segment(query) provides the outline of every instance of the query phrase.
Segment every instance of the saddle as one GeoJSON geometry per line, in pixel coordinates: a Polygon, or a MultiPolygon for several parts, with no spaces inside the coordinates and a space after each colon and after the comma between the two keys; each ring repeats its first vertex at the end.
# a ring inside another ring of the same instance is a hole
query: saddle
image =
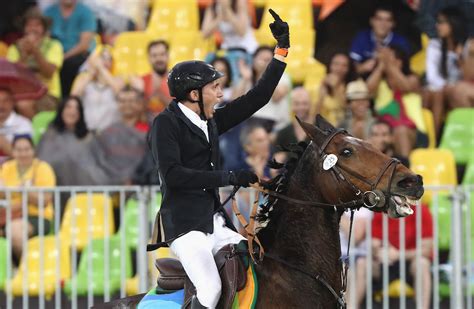
{"type": "MultiPolygon", "coordinates": [[[[222,293],[217,308],[222,309],[230,309],[234,300],[236,293],[244,288],[247,280],[246,268],[240,256],[235,254],[235,245],[227,245],[218,251],[214,258],[219,272],[222,284],[222,293]]],[[[184,297],[183,308],[189,308],[192,296],[196,294],[196,289],[186,274],[181,264],[178,260],[170,258],[163,258],[155,260],[155,265],[158,269],[160,273],[157,283],[159,288],[166,290],[179,290],[184,288],[184,297]]]]}

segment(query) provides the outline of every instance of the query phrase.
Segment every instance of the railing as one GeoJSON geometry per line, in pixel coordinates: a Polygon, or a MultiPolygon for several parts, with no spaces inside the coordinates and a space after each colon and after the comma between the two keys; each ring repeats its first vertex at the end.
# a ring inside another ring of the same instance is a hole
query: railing
{"type": "MultiPolygon", "coordinates": [[[[160,249],[156,252],[146,253],[146,245],[149,241],[155,216],[161,197],[158,187],[121,186],[117,187],[76,187],[0,189],[3,194],[2,206],[6,208],[6,218],[11,218],[12,212],[9,206],[19,193],[22,197],[21,207],[24,215],[28,212],[28,199],[31,192],[38,193],[38,209],[40,217],[44,216],[48,206],[45,201],[50,199],[54,209],[52,224],[48,233],[42,219],[38,223],[38,237],[28,240],[28,229],[22,229],[22,260],[19,268],[14,267],[12,258],[13,252],[12,241],[19,235],[14,235],[11,220],[7,220],[5,227],[6,246],[0,254],[5,256],[6,270],[5,279],[0,277],[0,308],[80,308],[126,296],[131,293],[144,293],[156,284],[157,273],[152,263],[157,256],[169,256],[167,249],[160,249]],[[102,261],[96,254],[103,255],[102,275],[98,277],[97,263],[102,261]],[[79,275],[86,279],[87,291],[80,285],[79,275]],[[130,267],[136,268],[136,274],[132,279],[130,267]],[[98,281],[103,275],[103,286],[97,286],[98,281]],[[134,262],[129,261],[133,251],[134,262]],[[119,278],[112,277],[118,273],[119,278]]],[[[449,280],[449,308],[473,308],[472,297],[474,290],[473,272],[474,258],[472,254],[473,234],[471,218],[473,213],[471,198],[474,186],[442,186],[432,187],[427,186],[426,190],[433,190],[431,212],[433,216],[432,308],[441,308],[440,285],[446,286],[439,274],[445,274],[449,280]],[[446,205],[440,213],[440,199],[446,201],[445,195],[450,195],[450,211],[451,225],[449,247],[449,264],[440,264],[440,253],[445,252],[439,245],[440,231],[438,227],[439,216],[446,217],[446,205]]],[[[366,270],[366,308],[380,307],[389,308],[388,250],[384,250],[383,261],[381,303],[374,303],[374,294],[381,294],[372,287],[372,250],[371,223],[369,219],[366,226],[367,258],[369,265],[366,270]]],[[[404,282],[408,272],[405,258],[405,220],[400,218],[400,280],[404,282]]],[[[421,258],[421,212],[417,210],[416,245],[416,263],[418,266],[421,258]]],[[[400,308],[409,308],[412,301],[408,301],[406,288],[402,284],[399,289],[398,303],[400,308]]],[[[388,249],[388,220],[383,218],[383,246],[388,249]]],[[[422,297],[419,293],[415,297],[416,308],[423,308],[422,297]]],[[[349,283],[349,289],[355,292],[356,282],[352,279],[349,283]]],[[[423,282],[418,280],[415,288],[420,292],[423,282]]],[[[24,227],[29,223],[26,215],[21,218],[24,227]]],[[[243,214],[247,202],[240,198],[243,214]]],[[[355,256],[351,254],[349,264],[355,265],[355,256]]],[[[350,293],[349,303],[355,299],[355,293],[350,293]]],[[[420,277],[421,267],[417,267],[417,277],[420,277]]],[[[254,194],[247,194],[251,199],[254,194]]]]}

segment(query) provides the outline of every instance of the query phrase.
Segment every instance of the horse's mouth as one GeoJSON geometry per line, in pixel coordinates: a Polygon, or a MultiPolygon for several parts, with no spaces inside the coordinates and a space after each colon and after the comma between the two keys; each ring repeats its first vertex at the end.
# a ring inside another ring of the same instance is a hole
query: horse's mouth
{"type": "Polygon", "coordinates": [[[412,207],[415,207],[417,202],[418,198],[404,195],[396,194],[392,194],[389,200],[388,215],[393,218],[405,217],[413,214],[413,210],[412,207]]]}

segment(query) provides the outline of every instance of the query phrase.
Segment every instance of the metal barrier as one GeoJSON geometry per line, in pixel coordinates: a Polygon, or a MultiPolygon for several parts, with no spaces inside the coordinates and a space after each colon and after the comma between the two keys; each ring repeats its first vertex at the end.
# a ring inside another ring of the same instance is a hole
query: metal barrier
{"type": "MultiPolygon", "coordinates": [[[[54,209],[54,217],[50,232],[46,233],[43,220],[38,220],[39,248],[33,260],[37,259],[39,264],[39,284],[36,288],[28,282],[29,270],[29,244],[27,228],[22,231],[22,269],[15,268],[12,261],[12,235],[12,221],[8,219],[5,228],[7,242],[6,253],[6,279],[0,304],[1,308],[33,307],[46,308],[77,308],[87,304],[87,307],[116,298],[127,296],[127,282],[135,283],[137,293],[146,292],[155,284],[157,273],[152,264],[157,253],[147,253],[146,250],[160,197],[158,187],[118,186],[120,187],[76,187],[0,189],[3,195],[2,206],[6,208],[6,218],[11,218],[12,212],[9,206],[16,195],[21,194],[22,198],[21,209],[25,215],[28,211],[28,201],[32,193],[37,193],[38,213],[41,218],[48,206],[46,202],[50,198],[54,209]],[[109,278],[114,256],[109,254],[112,239],[120,239],[120,249],[114,248],[120,255],[120,288],[114,291],[110,280],[103,280],[104,287],[99,289],[92,280],[93,275],[92,250],[86,249],[95,238],[103,240],[103,278],[109,278]],[[77,280],[69,280],[78,276],[78,263],[87,258],[87,294],[82,296],[78,295],[77,280]],[[52,276],[49,268],[45,274],[45,258],[50,260],[50,253],[44,250],[55,250],[55,263],[53,289],[45,280],[45,275],[52,276]],[[133,280],[127,277],[127,250],[135,251],[135,261],[136,274],[133,280]],[[72,239],[68,239],[63,235],[84,227],[86,221],[86,235],[84,244],[72,239]],[[138,232],[135,250],[129,245],[130,237],[126,232],[129,224],[137,224],[138,232]],[[62,263],[68,264],[60,255],[65,246],[70,260],[70,274],[62,279],[62,263]],[[132,197],[136,202],[134,219],[131,223],[125,216],[132,208],[129,201],[132,197]],[[66,198],[70,200],[69,210],[74,214],[68,219],[63,218],[66,198]],[[99,218],[103,218],[102,236],[98,237],[94,228],[99,218]],[[96,193],[102,196],[103,207],[94,207],[96,193]],[[45,247],[45,241],[54,239],[54,248],[45,247]],[[85,205],[78,205],[79,196],[86,200],[85,205]],[[105,204],[110,202],[114,207],[113,213],[105,204]],[[69,232],[63,222],[70,219],[69,232]],[[21,294],[18,290],[17,282],[21,281],[21,294]],[[68,296],[65,292],[65,286],[71,289],[68,296]],[[118,229],[111,228],[110,224],[119,225],[118,229]],[[18,280],[14,280],[19,274],[23,276],[18,280]],[[102,209],[103,213],[97,213],[97,209],[102,209]],[[104,294],[99,298],[93,294],[104,294]],[[97,289],[104,292],[94,293],[97,289]],[[114,212],[117,220],[112,217],[114,212]]],[[[474,205],[471,199],[474,186],[427,186],[426,189],[434,191],[431,209],[433,220],[432,296],[431,308],[441,308],[440,285],[447,285],[441,281],[440,272],[449,280],[450,308],[473,308],[474,283],[473,276],[474,256],[472,256],[473,234],[471,219],[474,205]],[[451,224],[449,250],[449,264],[440,265],[439,230],[438,225],[440,196],[446,201],[445,195],[450,195],[451,224]]],[[[383,286],[381,302],[374,303],[374,294],[381,294],[372,287],[372,229],[371,220],[367,221],[366,227],[367,259],[365,308],[380,307],[389,308],[390,301],[388,289],[390,284],[388,276],[388,219],[383,219],[383,242],[384,247],[382,277],[383,286]]],[[[400,218],[400,279],[403,283],[408,275],[405,259],[405,220],[400,218]]],[[[419,265],[421,257],[421,211],[416,211],[416,265],[419,265]]],[[[248,194],[251,190],[242,190],[238,197],[244,214],[246,205],[251,204],[254,194],[248,194]]],[[[407,301],[407,291],[404,285],[400,285],[398,299],[400,308],[410,307],[407,301]]],[[[424,306],[420,292],[415,297],[416,308],[420,308],[424,306]]],[[[354,279],[349,281],[349,289],[354,292],[357,284],[354,279]]],[[[420,291],[424,283],[420,279],[416,283],[415,290],[420,291]]],[[[355,293],[350,293],[348,303],[354,303],[355,293]]],[[[355,256],[350,255],[350,265],[355,265],[355,256]]],[[[28,219],[24,215],[21,219],[25,227],[28,219]]],[[[421,267],[417,267],[417,277],[420,277],[421,267]]],[[[226,195],[229,191],[224,189],[222,194],[226,195]]]]}

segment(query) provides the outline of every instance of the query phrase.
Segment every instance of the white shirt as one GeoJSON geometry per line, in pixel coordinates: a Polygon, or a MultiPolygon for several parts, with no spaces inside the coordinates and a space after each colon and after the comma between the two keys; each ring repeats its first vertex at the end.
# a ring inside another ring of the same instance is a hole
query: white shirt
{"type": "MultiPolygon", "coordinates": [[[[366,220],[370,221],[373,215],[371,211],[366,208],[362,207],[354,213],[354,223],[358,222],[360,224],[366,224],[366,220]]],[[[351,249],[350,254],[356,256],[365,256],[367,253],[367,243],[365,239],[361,241],[358,245],[354,245],[352,237],[351,241],[353,246],[351,249]]],[[[341,252],[342,256],[345,256],[347,252],[348,240],[348,236],[340,230],[340,236],[341,252]]],[[[344,212],[343,216],[344,216],[350,219],[350,212],[344,212]]]]}
{"type": "Polygon", "coordinates": [[[31,136],[33,135],[33,131],[31,121],[24,117],[12,111],[11,113],[2,126],[0,126],[0,135],[4,135],[8,141],[12,141],[15,135],[23,134],[27,134],[31,136]]]}
{"type": "MultiPolygon", "coordinates": [[[[255,112],[253,116],[265,119],[273,120],[275,123],[273,129],[274,131],[278,131],[282,129],[291,123],[290,102],[290,95],[288,94],[279,101],[275,102],[271,98],[269,102],[256,112],[255,112]]],[[[286,85],[290,90],[292,85],[289,75],[284,73],[281,78],[277,87],[281,85],[286,85]]]]}
{"type": "Polygon", "coordinates": [[[205,135],[208,142],[209,142],[208,130],[207,121],[202,120],[198,114],[192,110],[181,103],[178,103],[178,105],[181,110],[188,119],[195,125],[203,131],[205,135]]]}
{"type": "Polygon", "coordinates": [[[447,56],[447,70],[448,74],[447,78],[443,77],[440,70],[442,53],[442,45],[440,39],[431,39],[427,47],[426,55],[426,76],[427,80],[428,88],[433,91],[441,90],[445,85],[458,81],[461,77],[461,73],[458,64],[458,55],[452,51],[448,51],[447,56]]]}

